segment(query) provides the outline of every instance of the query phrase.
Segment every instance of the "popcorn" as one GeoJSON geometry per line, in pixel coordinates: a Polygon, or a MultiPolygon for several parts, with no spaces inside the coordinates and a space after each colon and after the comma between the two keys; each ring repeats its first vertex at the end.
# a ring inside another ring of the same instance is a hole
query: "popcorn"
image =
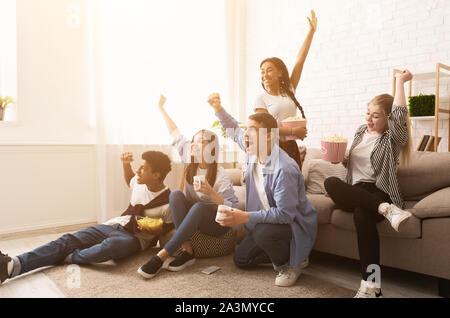
{"type": "Polygon", "coordinates": [[[139,219],[137,222],[139,226],[143,229],[152,230],[157,230],[162,227],[163,223],[163,220],[161,219],[157,219],[146,217],[139,219]]]}
{"type": "Polygon", "coordinates": [[[283,122],[301,121],[305,121],[307,120],[301,117],[296,117],[292,116],[290,117],[289,117],[282,121],[283,122]]]}
{"type": "Polygon", "coordinates": [[[323,136],[322,141],[326,142],[341,143],[346,143],[348,142],[347,138],[344,138],[339,136],[335,134],[332,136],[324,137],[323,136]]]}

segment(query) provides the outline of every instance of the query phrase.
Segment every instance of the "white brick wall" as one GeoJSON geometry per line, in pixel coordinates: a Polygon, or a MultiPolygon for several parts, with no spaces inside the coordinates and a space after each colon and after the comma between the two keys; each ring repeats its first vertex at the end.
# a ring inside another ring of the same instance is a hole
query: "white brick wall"
{"type": "MultiPolygon", "coordinates": [[[[297,97],[304,108],[308,121],[309,134],[304,143],[310,147],[319,147],[321,137],[336,133],[348,138],[351,143],[356,128],[364,122],[365,107],[370,99],[381,93],[392,93],[392,69],[397,68],[408,68],[414,73],[434,72],[436,61],[450,65],[450,0],[348,0],[332,1],[320,0],[310,1],[288,0],[247,0],[247,81],[245,85],[247,89],[247,113],[250,113],[256,96],[261,90],[259,64],[265,57],[276,56],[282,58],[291,72],[298,51],[305,37],[309,27],[306,17],[311,9],[315,10],[318,17],[318,27],[303,72],[297,92],[297,97]]],[[[414,125],[413,135],[414,147],[422,134],[433,134],[434,121],[417,121],[414,125]]],[[[422,92],[426,94],[434,93],[434,82],[418,80],[413,82],[413,95],[422,92]]],[[[443,138],[439,147],[439,151],[447,151],[448,141],[448,122],[440,121],[440,134],[443,138]]],[[[442,99],[450,94],[449,77],[444,77],[440,87],[442,99]]],[[[448,99],[443,99],[444,107],[448,108],[448,99]]]]}

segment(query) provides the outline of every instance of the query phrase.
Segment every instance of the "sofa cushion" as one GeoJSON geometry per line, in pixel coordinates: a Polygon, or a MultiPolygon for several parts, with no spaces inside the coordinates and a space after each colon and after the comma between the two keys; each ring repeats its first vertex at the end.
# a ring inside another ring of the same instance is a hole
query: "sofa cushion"
{"type": "Polygon", "coordinates": [[[450,153],[446,152],[412,152],[409,165],[407,166],[400,166],[398,170],[398,175],[399,185],[404,199],[406,200],[421,199],[433,192],[446,187],[450,187],[450,153]]]}
{"type": "Polygon", "coordinates": [[[225,169],[225,172],[230,179],[234,187],[235,186],[240,186],[241,184],[241,169],[233,168],[229,169],[225,169]]]}
{"type": "Polygon", "coordinates": [[[235,192],[235,194],[238,199],[238,209],[245,211],[245,197],[246,195],[245,186],[233,186],[233,188],[235,192]]]}
{"type": "Polygon", "coordinates": [[[331,222],[331,216],[332,212],[335,207],[335,204],[330,197],[328,197],[322,194],[307,194],[308,199],[315,208],[317,212],[318,216],[318,223],[321,224],[326,224],[331,222]]]}
{"type": "Polygon", "coordinates": [[[304,158],[304,160],[302,162],[302,173],[304,177],[305,183],[306,185],[306,180],[308,179],[309,173],[309,165],[311,160],[314,159],[320,159],[321,157],[321,151],[320,149],[312,148],[307,148],[306,151],[304,158]]]}
{"type": "MultiPolygon", "coordinates": [[[[421,220],[413,216],[400,226],[400,232],[396,232],[391,226],[388,220],[384,220],[377,224],[377,228],[380,235],[385,237],[406,238],[421,238],[421,220]]],[[[353,213],[347,212],[339,209],[335,209],[331,216],[331,223],[335,226],[339,228],[344,230],[356,232],[356,230],[353,219],[353,213]]]]}
{"type": "Polygon", "coordinates": [[[306,192],[309,194],[325,194],[324,181],[329,177],[336,177],[344,181],[346,180],[346,176],[347,172],[346,168],[340,164],[333,164],[325,161],[321,159],[311,159],[306,162],[306,166],[304,170],[308,170],[306,182],[305,180],[306,192]]]}
{"type": "Polygon", "coordinates": [[[308,148],[307,147],[306,152],[304,159],[306,161],[312,159],[321,159],[322,157],[321,149],[319,148],[308,148]]]}
{"type": "Polygon", "coordinates": [[[427,196],[415,204],[410,210],[416,217],[421,218],[444,217],[450,216],[450,186],[445,188],[437,191],[427,196]]]}

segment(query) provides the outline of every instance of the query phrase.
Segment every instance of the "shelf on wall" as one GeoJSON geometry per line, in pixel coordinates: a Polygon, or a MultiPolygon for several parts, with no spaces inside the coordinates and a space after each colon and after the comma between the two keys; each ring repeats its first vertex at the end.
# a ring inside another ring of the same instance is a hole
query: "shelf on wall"
{"type": "MultiPolygon", "coordinates": [[[[434,120],[434,146],[433,151],[436,152],[438,147],[438,140],[439,120],[448,120],[450,125],[450,98],[449,101],[449,109],[440,108],[440,96],[439,92],[440,80],[441,77],[448,77],[450,73],[445,73],[444,71],[450,72],[450,66],[440,63],[436,63],[436,67],[435,72],[430,72],[415,74],[413,78],[409,83],[409,89],[408,96],[412,96],[412,83],[414,80],[433,79],[434,77],[435,85],[435,114],[438,114],[438,117],[434,116],[430,116],[410,117],[413,124],[418,120],[434,120]]],[[[396,87],[396,74],[402,73],[402,70],[394,69],[393,72],[393,94],[395,97],[396,87]]],[[[450,151],[450,128],[447,134],[449,134],[448,143],[448,151],[450,151]]]]}
{"type": "MultiPolygon", "coordinates": [[[[413,81],[414,80],[435,80],[436,76],[436,72],[428,72],[426,73],[414,73],[413,81]]],[[[441,73],[440,77],[450,77],[450,74],[442,73],[441,73]]]]}

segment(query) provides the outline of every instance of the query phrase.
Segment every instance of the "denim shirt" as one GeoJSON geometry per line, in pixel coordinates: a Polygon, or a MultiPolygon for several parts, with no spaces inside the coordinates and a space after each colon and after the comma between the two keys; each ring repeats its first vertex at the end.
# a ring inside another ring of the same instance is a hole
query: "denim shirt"
{"type": "MultiPolygon", "coordinates": [[[[308,256],[314,244],[317,232],[317,212],[306,196],[303,176],[296,162],[284,151],[274,144],[270,155],[263,168],[264,186],[270,206],[270,210],[261,210],[259,197],[253,176],[253,169],[257,159],[255,155],[249,155],[247,161],[246,184],[246,209],[249,213],[249,222],[244,225],[250,233],[257,223],[290,224],[293,236],[290,246],[290,266],[298,268],[308,256]]],[[[236,120],[224,110],[216,114],[227,134],[231,138],[239,145],[242,150],[246,151],[243,134],[236,120]]]]}

